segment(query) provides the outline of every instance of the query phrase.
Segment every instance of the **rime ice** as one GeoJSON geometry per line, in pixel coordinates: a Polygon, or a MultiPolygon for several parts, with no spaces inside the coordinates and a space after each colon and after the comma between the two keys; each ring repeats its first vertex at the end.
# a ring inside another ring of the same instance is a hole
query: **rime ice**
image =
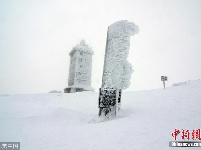
{"type": "Polygon", "coordinates": [[[130,37],[139,32],[139,30],[138,26],[133,23],[126,20],[122,20],[114,23],[108,27],[107,38],[106,48],[105,57],[104,68],[102,82],[102,88],[112,87],[114,88],[121,89],[125,89],[129,87],[131,75],[133,71],[132,66],[127,60],[129,52],[130,46],[130,37]]]}
{"type": "Polygon", "coordinates": [[[129,54],[130,44],[130,37],[139,32],[139,30],[138,26],[133,23],[126,20],[122,20],[114,23],[108,27],[107,36],[107,40],[105,53],[105,57],[103,73],[102,82],[102,87],[100,90],[99,97],[99,116],[116,116],[121,104],[121,99],[119,96],[121,92],[122,89],[127,89],[130,85],[130,81],[131,75],[133,72],[132,66],[128,61],[127,59],[129,54]],[[106,103],[108,105],[101,106],[100,104],[104,104],[106,103]]]}

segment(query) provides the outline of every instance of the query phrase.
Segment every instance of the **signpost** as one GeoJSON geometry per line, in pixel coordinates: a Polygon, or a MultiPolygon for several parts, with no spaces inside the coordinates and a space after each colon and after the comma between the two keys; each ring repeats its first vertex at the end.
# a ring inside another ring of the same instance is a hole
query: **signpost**
{"type": "Polygon", "coordinates": [[[168,79],[167,76],[161,76],[161,81],[163,81],[164,88],[165,90],[165,81],[169,80],[168,79]]]}
{"type": "Polygon", "coordinates": [[[99,116],[103,115],[104,116],[105,116],[114,109],[115,114],[115,116],[120,108],[121,102],[121,89],[118,90],[113,88],[100,88],[99,91],[99,116]]]}
{"type": "Polygon", "coordinates": [[[102,81],[102,85],[99,92],[99,116],[106,118],[113,118],[118,115],[117,114],[120,108],[121,104],[121,93],[123,89],[127,89],[129,87],[130,83],[131,74],[133,73],[132,65],[127,60],[129,52],[130,46],[130,37],[133,36],[139,32],[139,27],[132,22],[130,22],[126,20],[122,20],[114,23],[109,26],[107,32],[107,36],[104,63],[102,81]]]}

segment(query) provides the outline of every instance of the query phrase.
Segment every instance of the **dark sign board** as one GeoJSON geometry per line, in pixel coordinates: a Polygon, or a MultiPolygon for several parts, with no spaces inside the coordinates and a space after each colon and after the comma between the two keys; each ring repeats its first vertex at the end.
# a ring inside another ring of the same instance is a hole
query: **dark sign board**
{"type": "MultiPolygon", "coordinates": [[[[117,90],[115,89],[100,88],[99,101],[99,108],[110,108],[110,107],[115,105],[116,103],[116,97],[117,99],[116,94],[117,90]]],[[[121,103],[121,90],[120,88],[118,95],[118,103],[121,103]]]]}
{"type": "Polygon", "coordinates": [[[167,76],[161,76],[161,81],[167,81],[167,76]]]}

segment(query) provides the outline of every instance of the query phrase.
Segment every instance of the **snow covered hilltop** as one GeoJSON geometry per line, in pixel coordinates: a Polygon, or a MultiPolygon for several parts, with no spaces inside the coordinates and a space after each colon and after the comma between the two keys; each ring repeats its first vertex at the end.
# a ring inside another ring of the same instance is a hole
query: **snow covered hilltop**
{"type": "MultiPolygon", "coordinates": [[[[98,94],[94,92],[68,93],[53,93],[29,95],[0,95],[0,141],[12,141],[21,142],[21,149],[28,150],[100,150],[113,150],[111,149],[120,150],[124,149],[127,150],[139,149],[148,150],[166,150],[173,149],[168,146],[169,141],[173,141],[171,134],[175,128],[180,129],[192,130],[200,128],[201,118],[200,116],[201,112],[201,83],[200,79],[195,81],[190,81],[185,84],[179,84],[176,86],[169,87],[165,90],[161,89],[146,91],[128,92],[124,92],[122,96],[122,108],[117,118],[110,121],[102,122],[97,116],[97,105],[98,94]]],[[[180,140],[179,135],[177,140],[180,140]]]]}

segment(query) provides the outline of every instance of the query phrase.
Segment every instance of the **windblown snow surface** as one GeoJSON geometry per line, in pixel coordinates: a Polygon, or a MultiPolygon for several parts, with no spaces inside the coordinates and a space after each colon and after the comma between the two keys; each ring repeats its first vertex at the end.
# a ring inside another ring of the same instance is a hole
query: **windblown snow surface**
{"type": "MultiPolygon", "coordinates": [[[[98,93],[94,92],[68,93],[56,93],[25,95],[0,95],[0,142],[21,142],[21,150],[157,150],[176,149],[169,147],[169,142],[174,140],[171,134],[175,128],[182,130],[182,129],[191,130],[201,128],[201,81],[199,80],[176,84],[166,89],[159,89],[147,91],[123,92],[122,99],[122,109],[115,119],[108,121],[102,121],[98,116],[98,93]]],[[[197,149],[195,148],[185,148],[185,150],[190,149],[197,149]]],[[[178,136],[178,140],[181,140],[181,136],[178,136]]]]}

